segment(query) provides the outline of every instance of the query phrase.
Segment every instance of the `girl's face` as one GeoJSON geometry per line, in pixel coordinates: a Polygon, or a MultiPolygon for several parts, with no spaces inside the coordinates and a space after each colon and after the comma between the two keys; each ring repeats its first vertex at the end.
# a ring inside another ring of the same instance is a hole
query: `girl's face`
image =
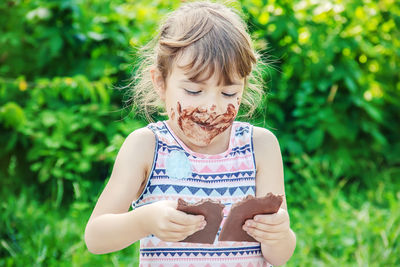
{"type": "Polygon", "coordinates": [[[166,81],[164,94],[162,97],[165,102],[166,107],[169,118],[169,124],[177,135],[184,141],[188,142],[197,147],[205,147],[212,143],[217,137],[229,130],[237,114],[240,104],[244,87],[244,79],[240,78],[233,80],[233,84],[225,85],[217,85],[218,81],[217,75],[214,75],[209,79],[203,82],[193,82],[189,80],[183,69],[178,67],[185,63],[185,57],[182,58],[176,62],[172,71],[166,81]]]}

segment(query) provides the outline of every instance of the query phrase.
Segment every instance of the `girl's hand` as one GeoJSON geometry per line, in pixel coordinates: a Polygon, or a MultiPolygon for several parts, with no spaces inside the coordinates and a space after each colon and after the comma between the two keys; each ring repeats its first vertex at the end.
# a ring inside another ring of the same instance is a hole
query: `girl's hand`
{"type": "Polygon", "coordinates": [[[205,227],[206,223],[203,215],[190,215],[176,209],[178,205],[176,201],[166,201],[159,201],[148,205],[148,218],[143,218],[143,223],[144,227],[149,233],[154,235],[163,241],[174,242],[180,241],[205,227]]]}
{"type": "Polygon", "coordinates": [[[247,232],[251,236],[255,239],[262,244],[269,245],[273,245],[277,243],[281,240],[287,238],[290,232],[290,228],[289,215],[285,209],[280,208],[277,213],[273,214],[268,214],[258,215],[254,216],[253,220],[247,220],[243,226],[243,230],[247,232]]]}

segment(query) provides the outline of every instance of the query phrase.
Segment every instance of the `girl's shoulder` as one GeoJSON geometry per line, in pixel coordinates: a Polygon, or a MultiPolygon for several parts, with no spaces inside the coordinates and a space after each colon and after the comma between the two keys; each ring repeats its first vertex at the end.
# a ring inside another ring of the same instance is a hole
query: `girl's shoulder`
{"type": "Polygon", "coordinates": [[[152,130],[151,131],[148,127],[144,127],[135,130],[130,133],[127,137],[125,141],[126,145],[127,145],[132,148],[134,148],[138,151],[143,151],[139,149],[145,149],[146,151],[152,148],[154,151],[155,141],[155,136],[152,130]]]}
{"type": "Polygon", "coordinates": [[[156,142],[156,139],[153,132],[149,129],[147,127],[143,127],[135,130],[128,135],[125,140],[121,148],[121,151],[126,151],[122,155],[129,161],[132,163],[134,162],[142,166],[146,171],[151,164],[153,160],[156,142]]]}
{"type": "Polygon", "coordinates": [[[253,142],[261,143],[270,142],[276,142],[277,140],[276,136],[269,130],[261,127],[255,126],[253,126],[253,142]]]}
{"type": "Polygon", "coordinates": [[[264,162],[281,155],[279,144],[277,137],[269,130],[261,127],[253,126],[253,144],[256,161],[260,162],[264,162]]]}

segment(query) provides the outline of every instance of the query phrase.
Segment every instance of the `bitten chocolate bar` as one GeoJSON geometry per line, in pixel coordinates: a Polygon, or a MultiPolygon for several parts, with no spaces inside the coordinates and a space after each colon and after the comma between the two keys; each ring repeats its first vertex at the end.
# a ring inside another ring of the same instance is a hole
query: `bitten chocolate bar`
{"type": "MultiPolygon", "coordinates": [[[[246,233],[242,228],[246,220],[251,219],[256,215],[261,214],[272,214],[278,212],[283,200],[283,195],[276,195],[269,193],[265,196],[256,198],[250,195],[239,202],[233,204],[229,214],[223,226],[218,239],[220,241],[237,241],[258,242],[246,233]]],[[[219,202],[214,201],[207,199],[201,201],[193,204],[188,203],[179,197],[177,209],[186,213],[196,215],[203,215],[207,223],[204,229],[201,230],[188,237],[181,242],[204,243],[213,244],[216,235],[223,218],[223,210],[225,206],[219,202]]]]}
{"type": "Polygon", "coordinates": [[[276,195],[269,193],[264,197],[256,198],[250,195],[241,201],[233,204],[229,214],[224,224],[218,239],[220,241],[240,241],[257,242],[254,238],[248,235],[242,228],[246,220],[251,219],[256,215],[261,214],[271,214],[276,213],[279,209],[282,203],[283,199],[283,195],[276,195]]]}
{"type": "Polygon", "coordinates": [[[223,218],[223,211],[224,205],[219,202],[214,201],[207,199],[201,201],[193,204],[190,204],[183,200],[184,199],[178,198],[178,205],[177,209],[186,213],[194,215],[203,215],[207,223],[204,229],[200,230],[189,236],[181,242],[202,243],[213,244],[220,225],[223,218]]]}

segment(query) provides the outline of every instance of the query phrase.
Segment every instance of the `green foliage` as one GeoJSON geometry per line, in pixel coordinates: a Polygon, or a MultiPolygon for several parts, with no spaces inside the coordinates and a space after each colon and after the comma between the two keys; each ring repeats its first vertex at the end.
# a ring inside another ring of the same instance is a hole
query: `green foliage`
{"type": "Polygon", "coordinates": [[[149,40],[156,27],[160,13],[165,12],[175,2],[175,7],[178,1],[172,1],[167,5],[157,0],[153,6],[146,1],[132,1],[115,0],[106,3],[102,0],[81,1],[77,0],[52,1],[40,0],[24,1],[16,0],[0,2],[0,33],[0,77],[17,77],[23,74],[29,80],[39,77],[72,76],[83,74],[90,80],[97,80],[104,76],[111,77],[126,78],[125,72],[129,71],[132,59],[130,46],[137,45],[149,40]]]}
{"type": "Polygon", "coordinates": [[[301,266],[305,265],[316,266],[333,266],[339,264],[343,266],[396,266],[400,263],[397,255],[400,248],[400,216],[398,215],[400,194],[382,182],[378,182],[377,190],[368,190],[366,196],[359,194],[357,186],[350,185],[345,192],[343,188],[346,184],[345,180],[334,189],[326,189],[314,188],[313,193],[319,196],[306,204],[302,209],[290,208],[290,205],[295,203],[289,203],[289,210],[291,215],[292,226],[297,235],[297,245],[295,254],[286,266],[301,266]]]}
{"type": "Polygon", "coordinates": [[[137,255],[138,251],[138,243],[131,246],[117,253],[105,255],[94,255],[89,252],[86,247],[83,239],[84,235],[85,224],[89,217],[92,207],[89,203],[76,201],[67,210],[62,212],[48,203],[43,203],[31,199],[35,194],[34,190],[30,189],[23,189],[20,195],[11,195],[3,189],[1,195],[7,195],[8,200],[7,204],[3,202],[0,208],[1,219],[3,223],[0,232],[1,245],[0,256],[0,266],[105,266],[128,266],[133,267],[138,265],[137,255]]]}
{"type": "MultiPolygon", "coordinates": [[[[396,253],[399,249],[400,218],[397,214],[400,199],[398,178],[400,174],[400,74],[400,7],[396,1],[281,1],[251,0],[240,2],[256,46],[271,65],[267,70],[268,96],[252,120],[254,124],[271,129],[277,136],[281,146],[285,167],[286,191],[292,226],[297,234],[297,250],[287,266],[318,266],[345,265],[395,266],[400,264],[396,253]]],[[[0,266],[90,266],[94,265],[137,266],[137,244],[120,252],[100,256],[90,255],[82,241],[84,227],[96,200],[109,176],[118,150],[128,133],[147,124],[139,118],[133,118],[129,108],[120,109],[130,92],[117,90],[115,86],[126,85],[137,59],[136,48],[152,38],[163,15],[178,6],[180,1],[106,1],[101,0],[79,1],[10,0],[0,2],[0,151],[1,224],[0,235],[0,266]]]]}
{"type": "Polygon", "coordinates": [[[7,128],[12,128],[17,129],[22,125],[24,124],[26,119],[24,113],[23,109],[17,104],[13,102],[8,102],[1,108],[0,113],[0,120],[6,129],[7,128]]]}
{"type": "MultiPolygon", "coordinates": [[[[64,187],[67,187],[67,199],[88,200],[89,192],[93,181],[104,181],[108,174],[117,152],[125,137],[134,129],[143,125],[141,121],[131,120],[121,124],[123,112],[119,111],[117,107],[110,104],[110,100],[112,92],[109,78],[92,82],[88,81],[83,75],[70,78],[38,79],[32,87],[22,91],[18,88],[16,83],[4,83],[0,91],[0,95],[7,96],[9,100],[1,107],[2,121],[2,133],[0,141],[4,144],[1,156],[2,160],[10,162],[16,159],[17,165],[13,167],[15,171],[28,169],[36,182],[49,189],[43,196],[52,200],[55,206],[59,206],[63,198],[64,187]],[[17,129],[9,129],[9,125],[18,125],[17,129]]],[[[28,178],[22,174],[14,174],[22,183],[28,178]]],[[[2,169],[3,175],[12,177],[10,170],[2,169]]]]}
{"type": "Polygon", "coordinates": [[[297,179],[292,167],[292,156],[297,157],[307,154],[324,162],[334,162],[338,172],[335,178],[349,177],[368,184],[381,167],[400,163],[400,143],[398,137],[400,133],[400,76],[398,72],[400,68],[400,6],[393,1],[367,2],[363,1],[345,2],[323,2],[311,4],[304,2],[244,1],[243,5],[248,15],[248,21],[251,30],[256,39],[256,44],[271,61],[269,99],[262,109],[263,125],[275,130],[284,153],[288,158],[289,175],[286,177],[289,181],[297,179]]]}

